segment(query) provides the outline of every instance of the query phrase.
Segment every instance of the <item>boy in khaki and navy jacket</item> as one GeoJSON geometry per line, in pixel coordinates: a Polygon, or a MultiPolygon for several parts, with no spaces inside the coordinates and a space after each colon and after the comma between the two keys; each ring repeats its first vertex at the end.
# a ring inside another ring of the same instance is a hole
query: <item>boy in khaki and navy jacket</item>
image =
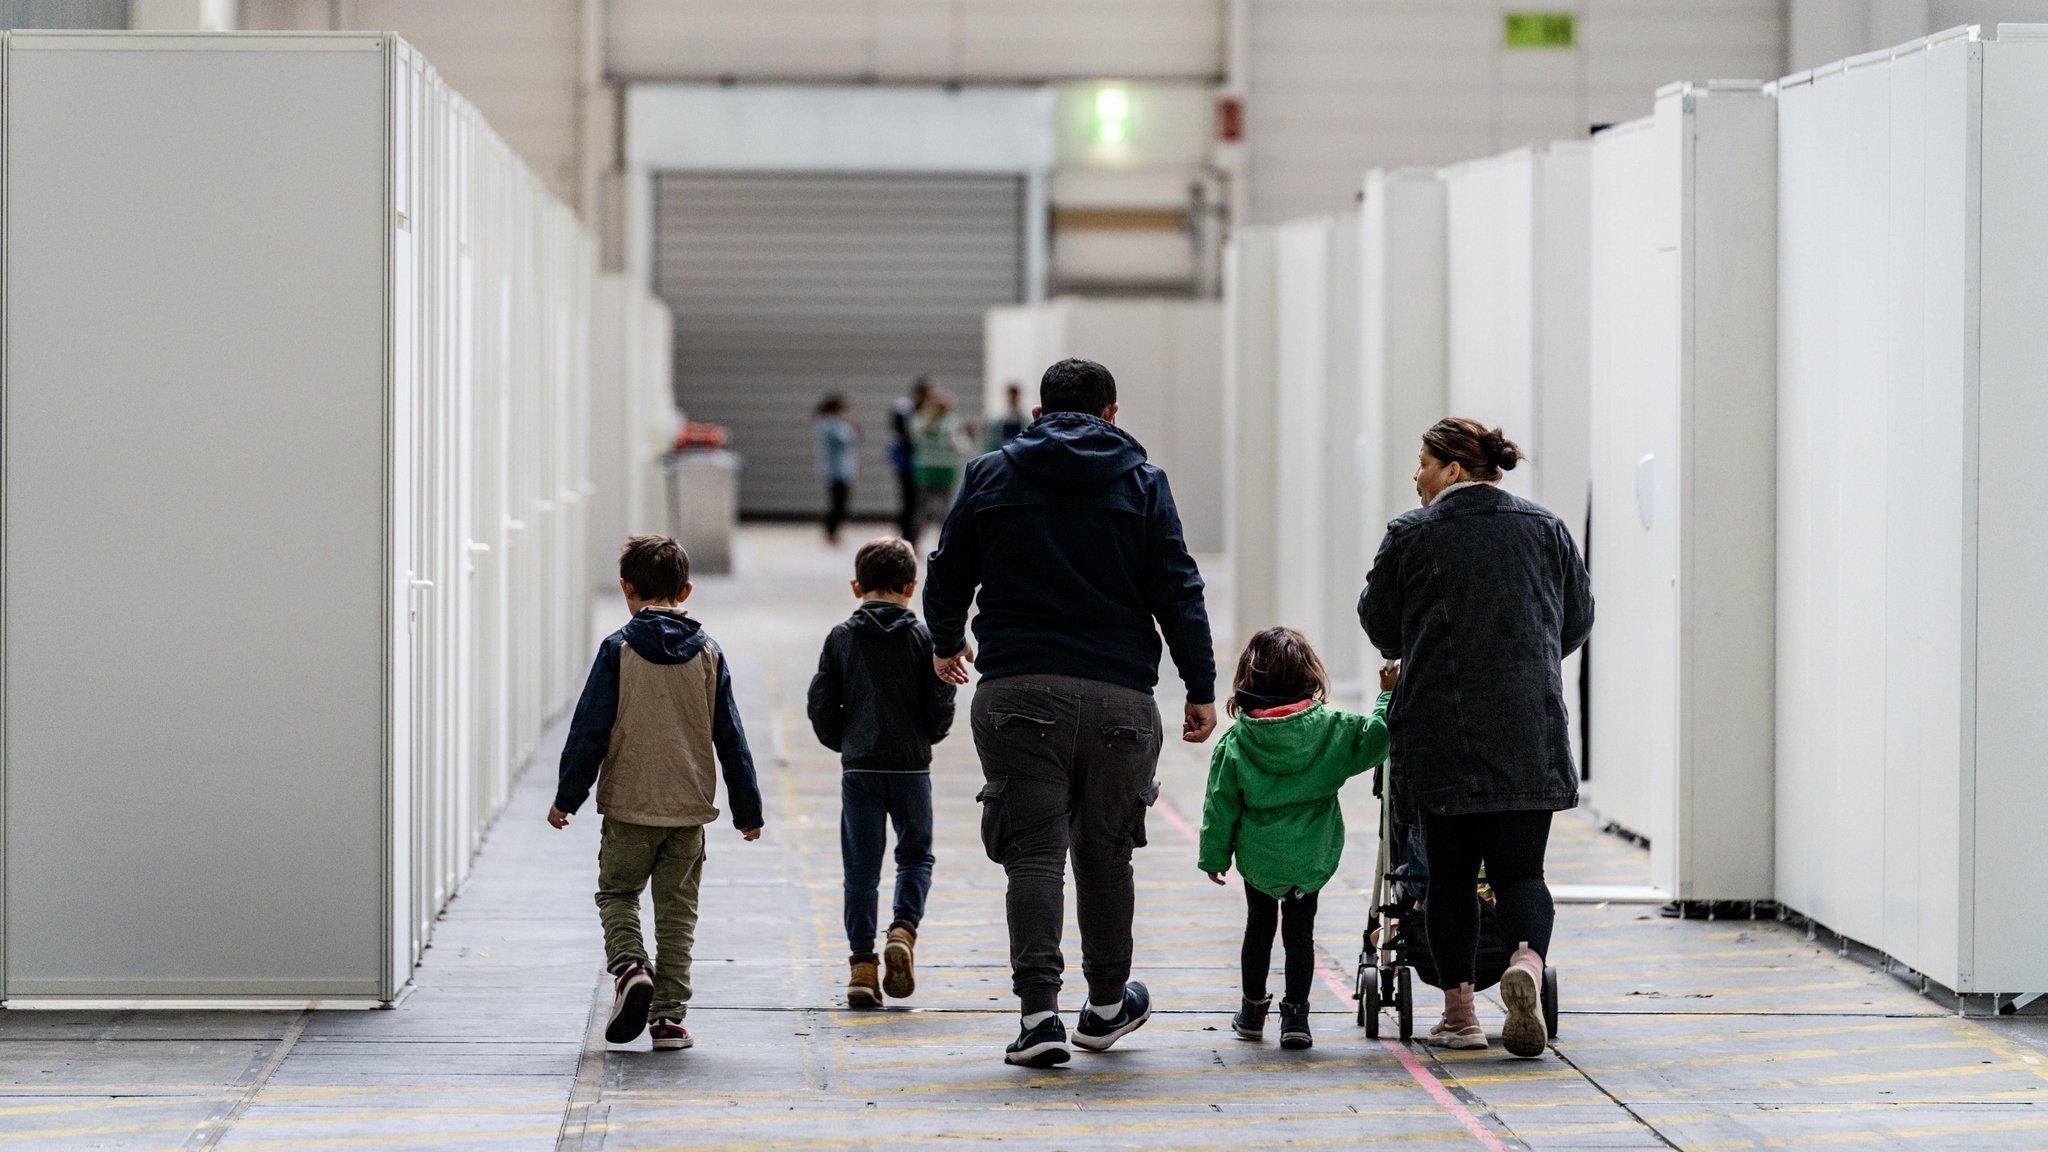
{"type": "Polygon", "coordinates": [[[681,1023],[691,993],[690,967],[705,847],[704,827],[717,818],[715,761],[722,770],[735,825],[750,842],[762,828],[762,803],[746,739],[733,699],[730,675],[717,644],[679,606],[690,594],[687,556],[674,540],[659,536],[630,537],[620,559],[620,583],[634,618],[603,642],[574,715],[561,761],[558,790],[547,819],[562,828],[596,786],[597,809],[604,817],[596,899],[605,933],[608,971],[615,977],[615,998],[605,1038],[623,1044],[649,1029],[655,1049],[683,1049],[693,1042],[681,1023]],[[639,918],[640,894],[651,882],[658,950],[651,973],[639,918]]]}

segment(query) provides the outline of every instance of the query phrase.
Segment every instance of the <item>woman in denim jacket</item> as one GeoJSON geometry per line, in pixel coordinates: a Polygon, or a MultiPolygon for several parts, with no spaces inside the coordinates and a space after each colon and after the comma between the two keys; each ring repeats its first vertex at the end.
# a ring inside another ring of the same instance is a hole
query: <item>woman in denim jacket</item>
{"type": "Polygon", "coordinates": [[[1424,434],[1415,481],[1423,506],[1390,522],[1358,606],[1368,638],[1385,657],[1402,661],[1402,677],[1389,717],[1397,795],[1405,811],[1420,811],[1427,845],[1426,929],[1446,992],[1444,1013],[1429,1042],[1453,1048],[1485,1048],[1487,1041],[1475,1014],[1472,981],[1478,948],[1479,914],[1476,886],[1482,865],[1496,898],[1503,939],[1519,944],[1499,987],[1509,1013],[1501,1041],[1514,1056],[1540,1056],[1547,1041],[1538,997],[1554,914],[1542,866],[1552,812],[1576,806],[1578,777],[1571,755],[1560,662],[1587,640],[1594,606],[1584,561],[1561,518],[1496,486],[1524,455],[1502,432],[1468,419],[1442,419],[1424,434]]]}

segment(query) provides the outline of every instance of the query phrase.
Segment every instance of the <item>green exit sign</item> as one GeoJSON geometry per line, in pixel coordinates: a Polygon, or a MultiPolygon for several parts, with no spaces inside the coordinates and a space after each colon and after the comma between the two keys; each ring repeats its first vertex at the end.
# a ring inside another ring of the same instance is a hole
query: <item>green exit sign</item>
{"type": "Polygon", "coordinates": [[[1511,11],[1505,14],[1504,41],[1507,48],[1568,49],[1575,46],[1576,15],[1569,11],[1511,11]]]}

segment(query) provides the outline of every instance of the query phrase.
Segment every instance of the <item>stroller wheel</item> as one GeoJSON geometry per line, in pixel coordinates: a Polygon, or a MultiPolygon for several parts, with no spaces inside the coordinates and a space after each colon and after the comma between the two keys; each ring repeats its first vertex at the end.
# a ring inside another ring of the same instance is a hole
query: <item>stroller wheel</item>
{"type": "Polygon", "coordinates": [[[1558,983],[1556,969],[1546,966],[1540,991],[1541,1003],[1548,1039],[1555,1040],[1558,1034],[1558,983]]]}
{"type": "Polygon", "coordinates": [[[1381,1001],[1380,994],[1380,975],[1377,968],[1368,965],[1360,967],[1359,978],[1359,994],[1357,1000],[1357,1023],[1365,1028],[1368,1038],[1379,1038],[1381,1001]]]}
{"type": "Polygon", "coordinates": [[[1405,1042],[1412,1040],[1414,1028],[1412,980],[1410,968],[1404,967],[1398,969],[1396,1006],[1399,1024],[1399,1038],[1405,1042]]]}

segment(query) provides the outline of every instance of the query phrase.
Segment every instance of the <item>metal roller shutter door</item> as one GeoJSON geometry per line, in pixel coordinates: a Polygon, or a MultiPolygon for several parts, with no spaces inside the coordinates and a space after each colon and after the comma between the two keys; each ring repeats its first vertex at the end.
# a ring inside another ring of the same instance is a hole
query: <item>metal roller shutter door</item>
{"type": "Polygon", "coordinates": [[[820,510],[823,500],[814,469],[811,412],[824,393],[844,393],[864,434],[854,508],[860,514],[888,514],[895,506],[894,478],[887,472],[888,408],[915,376],[927,373],[957,396],[963,416],[979,418],[984,310],[1021,299],[1023,183],[1014,176],[663,173],[657,180],[657,290],[676,315],[675,363],[678,398],[692,419],[729,425],[742,457],[741,511],[750,515],[810,514],[820,510]]]}

